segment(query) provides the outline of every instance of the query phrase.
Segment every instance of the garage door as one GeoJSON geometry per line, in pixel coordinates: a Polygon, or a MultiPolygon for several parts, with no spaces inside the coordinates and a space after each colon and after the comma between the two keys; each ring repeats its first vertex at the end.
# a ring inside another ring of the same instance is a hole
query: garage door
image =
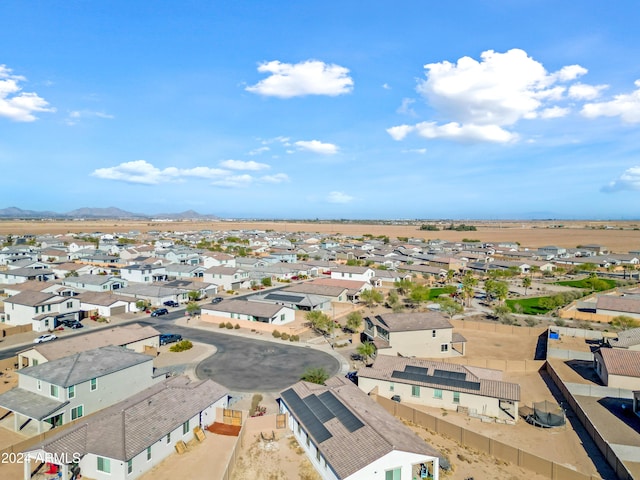
{"type": "Polygon", "coordinates": [[[123,306],[113,307],[110,309],[111,315],[111,316],[118,315],[120,315],[126,313],[126,305],[121,305],[123,306]]]}

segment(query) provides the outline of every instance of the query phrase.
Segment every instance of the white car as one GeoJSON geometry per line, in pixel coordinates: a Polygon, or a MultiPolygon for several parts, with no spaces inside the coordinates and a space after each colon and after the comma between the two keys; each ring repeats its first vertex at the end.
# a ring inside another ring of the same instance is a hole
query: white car
{"type": "Polygon", "coordinates": [[[57,336],[53,334],[46,334],[40,336],[35,339],[34,339],[33,343],[38,344],[38,343],[42,343],[50,341],[57,339],[57,336]]]}

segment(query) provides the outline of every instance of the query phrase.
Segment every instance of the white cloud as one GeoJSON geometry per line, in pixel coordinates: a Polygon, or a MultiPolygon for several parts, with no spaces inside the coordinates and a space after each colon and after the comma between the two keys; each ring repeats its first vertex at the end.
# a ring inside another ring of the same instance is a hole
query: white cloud
{"type": "Polygon", "coordinates": [[[288,182],[289,180],[288,174],[280,173],[278,174],[266,176],[261,177],[260,180],[267,183],[279,183],[288,182]]]}
{"type": "Polygon", "coordinates": [[[446,61],[424,65],[426,78],[418,82],[417,90],[442,118],[449,119],[445,124],[438,125],[434,122],[423,122],[414,126],[404,125],[388,128],[387,132],[396,140],[403,140],[412,130],[427,138],[443,138],[460,141],[495,142],[502,143],[515,141],[519,135],[506,129],[524,119],[549,118],[566,115],[569,111],[553,103],[566,99],[567,86],[557,83],[570,82],[587,73],[586,69],[578,65],[564,66],[558,72],[548,73],[542,64],[527,55],[524,50],[513,49],[503,53],[490,50],[482,53],[479,61],[469,57],[462,57],[455,63],[446,61]]]}
{"type": "Polygon", "coordinates": [[[568,94],[569,97],[578,100],[592,100],[600,96],[601,92],[609,87],[608,85],[592,85],[577,83],[569,87],[568,94]]]}
{"type": "Polygon", "coordinates": [[[4,64],[0,64],[0,117],[5,117],[18,122],[32,122],[38,118],[33,113],[40,112],[55,112],[55,108],[50,107],[48,102],[35,93],[22,92],[22,88],[19,84],[27,80],[25,77],[13,74],[11,69],[4,64]]]}
{"type": "Polygon", "coordinates": [[[481,125],[469,124],[463,125],[456,122],[452,122],[442,125],[438,125],[434,122],[422,122],[415,126],[417,133],[421,136],[428,139],[442,138],[464,142],[472,142],[481,141],[499,143],[505,143],[517,140],[518,136],[496,125],[481,125]]]}
{"type": "Polygon", "coordinates": [[[271,167],[266,164],[253,161],[229,160],[225,160],[220,163],[221,166],[232,170],[244,170],[255,171],[267,169],[271,167]]]}
{"type": "Polygon", "coordinates": [[[77,124],[80,119],[84,118],[88,118],[92,117],[104,119],[112,119],[116,118],[113,115],[98,111],[88,111],[90,110],[79,111],[71,111],[65,121],[66,124],[72,126],[77,124]]]}
{"type": "Polygon", "coordinates": [[[563,108],[558,106],[555,106],[545,109],[540,112],[540,118],[547,119],[554,118],[558,118],[567,116],[570,112],[570,108],[563,108]]]}
{"type": "Polygon", "coordinates": [[[403,98],[401,105],[397,110],[396,112],[401,114],[405,114],[410,115],[415,117],[416,113],[412,108],[411,106],[414,102],[415,104],[415,99],[407,98],[403,98]]]}
{"type": "Polygon", "coordinates": [[[345,193],[337,191],[331,191],[327,197],[327,201],[330,203],[334,203],[343,204],[351,202],[355,198],[345,193]]]}
{"type": "Polygon", "coordinates": [[[382,86],[383,89],[390,90],[391,88],[389,84],[385,83],[382,86]]]}
{"type": "Polygon", "coordinates": [[[298,141],[294,143],[300,150],[304,150],[309,151],[316,153],[328,155],[336,154],[338,151],[338,147],[335,145],[330,143],[326,143],[316,140],[312,140],[310,141],[298,141]]]}
{"type": "Polygon", "coordinates": [[[229,176],[213,181],[212,185],[223,187],[234,188],[239,188],[246,187],[254,181],[253,176],[246,174],[242,174],[244,175],[229,176]]]}
{"type": "Polygon", "coordinates": [[[353,90],[353,81],[347,68],[333,64],[327,64],[321,61],[309,60],[295,64],[290,64],[277,61],[266,62],[259,65],[258,72],[267,73],[271,75],[252,86],[245,87],[247,91],[266,96],[273,96],[281,98],[288,98],[309,95],[323,95],[334,96],[349,93],[353,90]]]}
{"type": "Polygon", "coordinates": [[[625,190],[640,190],[640,166],[635,166],[628,169],[617,179],[609,183],[609,184],[602,188],[602,191],[607,192],[613,192],[625,190]]]}
{"type": "Polygon", "coordinates": [[[395,140],[399,141],[404,139],[407,135],[415,130],[415,126],[405,125],[401,125],[399,126],[391,127],[386,130],[389,135],[395,140]]]}
{"type": "Polygon", "coordinates": [[[619,116],[623,122],[633,124],[640,123],[640,80],[635,81],[636,90],[628,94],[624,94],[616,95],[613,100],[609,101],[592,103],[585,104],[582,109],[581,114],[588,118],[594,118],[602,116],[613,117],[619,116]]]}
{"type": "Polygon", "coordinates": [[[413,149],[403,150],[402,153],[410,153],[425,154],[427,153],[427,149],[425,148],[421,148],[419,149],[413,149]]]}
{"type": "Polygon", "coordinates": [[[231,170],[261,170],[270,166],[253,162],[246,162],[231,160],[222,162],[228,169],[213,168],[201,166],[186,169],[174,167],[168,167],[161,170],[145,160],[136,160],[111,167],[96,169],[91,175],[98,178],[137,184],[155,185],[166,183],[175,183],[182,182],[189,178],[210,180],[212,185],[231,188],[238,187],[245,187],[255,181],[266,183],[282,183],[290,180],[286,173],[278,173],[273,175],[263,176],[257,179],[248,174],[235,175],[231,170]]]}
{"type": "Polygon", "coordinates": [[[259,155],[270,150],[270,148],[266,146],[262,147],[260,147],[250,151],[249,153],[248,151],[248,155],[252,156],[259,155]]]}

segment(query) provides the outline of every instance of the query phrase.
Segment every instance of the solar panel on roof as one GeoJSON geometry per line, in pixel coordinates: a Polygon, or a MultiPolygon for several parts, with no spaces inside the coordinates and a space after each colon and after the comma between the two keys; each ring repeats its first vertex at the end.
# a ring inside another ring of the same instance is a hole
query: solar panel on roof
{"type": "Polygon", "coordinates": [[[304,297],[302,296],[287,295],[283,294],[270,293],[265,296],[266,299],[273,300],[285,301],[288,302],[297,303],[304,299],[304,297]]]}
{"type": "Polygon", "coordinates": [[[323,423],[333,418],[335,418],[335,414],[329,410],[315,394],[309,396],[304,398],[303,401],[314,413],[319,420],[323,423]]]}
{"type": "Polygon", "coordinates": [[[434,376],[449,378],[461,380],[466,380],[466,373],[460,372],[455,372],[436,369],[435,369],[433,373],[434,376]]]}
{"type": "Polygon", "coordinates": [[[322,402],[338,419],[349,432],[354,432],[365,425],[357,416],[356,416],[341,402],[330,392],[327,391],[318,396],[318,397],[322,402]]]}
{"type": "Polygon", "coordinates": [[[421,374],[402,371],[393,371],[390,377],[395,378],[402,379],[424,383],[446,386],[459,389],[480,390],[480,382],[472,382],[455,378],[450,378],[439,376],[432,376],[421,374]]]}
{"type": "Polygon", "coordinates": [[[427,373],[427,368],[425,367],[420,367],[408,365],[406,365],[404,371],[410,373],[414,373],[426,375],[427,373]]]}
{"type": "Polygon", "coordinates": [[[332,435],[309,407],[298,395],[293,389],[289,389],[280,394],[287,406],[292,413],[309,433],[317,442],[319,444],[332,437],[332,435]]]}

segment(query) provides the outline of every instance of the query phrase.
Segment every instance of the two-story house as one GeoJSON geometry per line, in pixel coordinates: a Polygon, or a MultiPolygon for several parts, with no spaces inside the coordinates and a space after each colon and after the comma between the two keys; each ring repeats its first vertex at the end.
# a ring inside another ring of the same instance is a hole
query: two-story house
{"type": "Polygon", "coordinates": [[[165,281],[168,277],[165,266],[161,265],[147,264],[135,264],[122,267],[120,270],[120,277],[128,282],[151,284],[158,281],[165,281]]]}
{"type": "Polygon", "coordinates": [[[76,297],[62,296],[50,293],[35,291],[24,291],[4,300],[5,322],[10,325],[26,325],[31,324],[34,331],[46,331],[57,327],[57,321],[64,319],[75,320],[79,320],[80,316],[80,301],[76,297]]]}
{"type": "Polygon", "coordinates": [[[250,288],[250,276],[248,271],[239,268],[227,267],[212,267],[204,271],[202,279],[204,282],[211,283],[218,285],[225,290],[238,290],[241,288],[250,288]]]}
{"type": "Polygon", "coordinates": [[[18,370],[18,386],[0,395],[0,406],[14,413],[14,430],[19,431],[29,423],[35,423],[38,432],[61,425],[114,404],[163,380],[164,376],[154,376],[153,357],[118,346],[107,346],[81,352],[34,366],[18,370]]]}
{"type": "Polygon", "coordinates": [[[80,275],[76,277],[68,277],[63,280],[63,284],[66,285],[71,286],[83,291],[106,292],[123,288],[127,286],[127,282],[121,278],[105,275],[96,275],[89,274],[85,275],[80,275]]]}
{"type": "Polygon", "coordinates": [[[364,335],[375,344],[378,354],[384,355],[425,358],[443,358],[464,355],[464,349],[466,341],[461,335],[453,332],[453,326],[441,312],[428,312],[384,314],[364,318],[364,335]]]}

